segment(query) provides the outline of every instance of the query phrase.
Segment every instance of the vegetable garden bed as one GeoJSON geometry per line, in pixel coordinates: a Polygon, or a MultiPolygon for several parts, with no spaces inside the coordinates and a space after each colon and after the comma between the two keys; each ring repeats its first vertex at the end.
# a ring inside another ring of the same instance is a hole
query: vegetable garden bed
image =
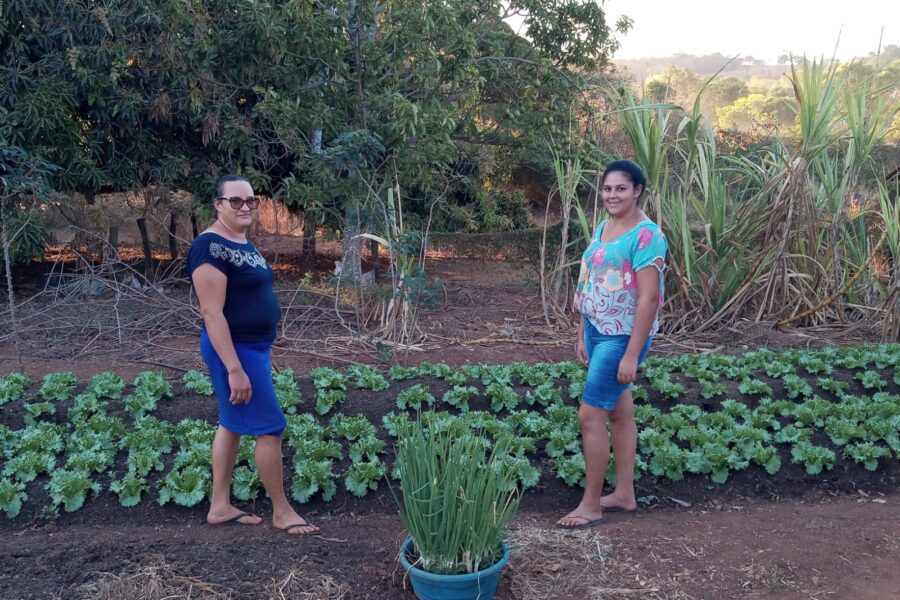
{"type": "MultiPolygon", "coordinates": [[[[639,434],[638,493],[646,503],[665,495],[689,497],[716,492],[724,484],[737,493],[789,495],[817,486],[842,489],[895,487],[900,473],[900,344],[776,352],[762,349],[739,355],[692,355],[647,360],[635,391],[639,434]]],[[[285,467],[293,500],[326,508],[336,497],[356,508],[375,505],[366,496],[374,493],[384,507],[386,482],[392,470],[392,432],[398,419],[414,418],[417,410],[441,411],[440,427],[483,429],[494,438],[509,438],[517,450],[513,460],[526,495],[526,508],[574,491],[584,476],[576,412],[585,370],[575,362],[532,364],[394,367],[387,372],[357,364],[343,371],[317,367],[301,378],[288,369],[273,375],[279,397],[290,417],[285,436],[285,467]]],[[[215,429],[215,404],[207,378],[196,371],[175,382],[148,370],[130,383],[110,372],[80,382],[72,373],[52,373],[39,382],[17,373],[0,377],[0,509],[7,518],[23,520],[75,512],[99,498],[105,508],[162,505],[192,506],[205,501],[209,488],[210,446],[215,429]]],[[[252,501],[264,493],[252,463],[252,440],[243,440],[233,490],[239,501],[252,501]]]]}

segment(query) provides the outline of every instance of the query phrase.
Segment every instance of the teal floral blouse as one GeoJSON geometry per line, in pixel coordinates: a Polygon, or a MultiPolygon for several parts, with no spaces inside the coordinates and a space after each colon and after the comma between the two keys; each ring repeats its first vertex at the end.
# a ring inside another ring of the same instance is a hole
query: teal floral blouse
{"type": "MultiPolygon", "coordinates": [[[[664,290],[664,275],[667,241],[657,224],[648,220],[640,223],[629,231],[606,243],[600,241],[607,220],[603,220],[599,225],[582,258],[579,278],[574,301],[574,308],[587,318],[602,335],[630,335],[633,329],[638,295],[636,271],[652,266],[659,270],[659,301],[662,306],[664,290]]],[[[650,332],[651,336],[659,330],[658,313],[650,332]]]]}

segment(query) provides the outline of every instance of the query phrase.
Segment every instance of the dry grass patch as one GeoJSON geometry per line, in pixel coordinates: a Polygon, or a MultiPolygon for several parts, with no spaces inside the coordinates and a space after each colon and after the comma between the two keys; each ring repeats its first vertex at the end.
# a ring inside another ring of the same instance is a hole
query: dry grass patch
{"type": "Polygon", "coordinates": [[[551,528],[531,526],[519,526],[510,530],[509,543],[514,550],[510,563],[511,589],[515,597],[522,600],[537,598],[567,600],[575,598],[593,600],[641,599],[646,600],[682,600],[690,597],[678,590],[677,583],[670,578],[648,573],[643,564],[632,560],[629,556],[620,554],[611,540],[599,530],[567,531],[551,528]]]}
{"type": "Polygon", "coordinates": [[[280,579],[274,580],[256,595],[209,583],[198,578],[181,575],[176,568],[159,558],[132,571],[117,574],[107,573],[101,574],[97,581],[82,585],[69,594],[64,594],[58,598],[85,600],[233,600],[251,598],[261,600],[347,600],[351,597],[349,586],[338,582],[331,576],[311,575],[301,568],[293,569],[280,579]]]}
{"type": "Polygon", "coordinates": [[[196,600],[231,600],[236,598],[234,590],[208,583],[196,578],[182,575],[166,562],[160,559],[133,571],[118,574],[102,573],[97,581],[79,586],[74,592],[74,597],[80,600],[168,600],[176,598],[196,600]]]}
{"type": "Polygon", "coordinates": [[[274,580],[267,588],[265,596],[266,600],[348,600],[350,596],[350,586],[337,582],[332,576],[321,576],[316,579],[311,579],[309,575],[301,569],[294,569],[280,580],[274,580]]]}

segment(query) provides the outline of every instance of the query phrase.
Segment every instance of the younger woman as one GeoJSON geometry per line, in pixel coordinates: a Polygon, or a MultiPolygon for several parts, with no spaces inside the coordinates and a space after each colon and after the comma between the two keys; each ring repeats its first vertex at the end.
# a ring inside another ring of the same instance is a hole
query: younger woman
{"type": "Polygon", "coordinates": [[[649,352],[653,335],[658,329],[658,311],[663,299],[663,280],[667,243],[659,227],[642,212],[638,201],[646,186],[646,178],[641,167],[631,161],[622,160],[611,163],[605,170],[602,181],[602,199],[610,218],[600,223],[583,257],[574,306],[581,313],[576,356],[589,368],[578,416],[582,431],[586,476],[584,495],[577,508],[559,520],[557,525],[566,529],[585,529],[605,522],[604,509],[636,510],[633,482],[637,438],[630,384],[635,380],[638,367],[649,352]],[[610,495],[601,495],[611,448],[606,422],[610,421],[616,465],[616,488],[610,495]]]}

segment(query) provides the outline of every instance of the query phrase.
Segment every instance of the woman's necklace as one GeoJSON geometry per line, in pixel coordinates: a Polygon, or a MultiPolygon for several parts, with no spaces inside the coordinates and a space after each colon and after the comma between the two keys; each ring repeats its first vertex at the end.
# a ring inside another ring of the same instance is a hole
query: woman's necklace
{"type": "Polygon", "coordinates": [[[247,241],[246,235],[244,233],[240,233],[233,230],[226,225],[221,220],[217,219],[216,224],[218,225],[228,233],[242,241],[245,242],[247,241]]]}

